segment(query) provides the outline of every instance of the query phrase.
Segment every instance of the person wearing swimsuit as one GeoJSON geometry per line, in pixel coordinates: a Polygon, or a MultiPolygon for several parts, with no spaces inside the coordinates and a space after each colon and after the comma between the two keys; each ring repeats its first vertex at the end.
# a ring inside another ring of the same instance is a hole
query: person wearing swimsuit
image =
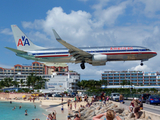
{"type": "Polygon", "coordinates": [[[56,120],[56,114],[57,114],[55,110],[54,110],[53,114],[52,112],[53,118],[52,120],[56,120]]]}

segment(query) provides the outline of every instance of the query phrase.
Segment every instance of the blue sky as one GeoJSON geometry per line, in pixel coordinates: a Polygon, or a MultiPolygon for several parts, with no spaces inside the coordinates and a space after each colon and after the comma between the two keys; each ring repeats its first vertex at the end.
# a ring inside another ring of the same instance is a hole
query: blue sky
{"type": "Polygon", "coordinates": [[[86,70],[81,70],[78,64],[68,64],[70,70],[74,70],[81,74],[81,79],[94,79],[98,80],[101,79],[101,72],[108,70],[132,70],[155,71],[159,71],[160,67],[159,65],[160,41],[160,0],[45,0],[18,0],[14,1],[10,0],[0,0],[0,6],[1,10],[0,15],[1,19],[0,26],[0,67],[5,67],[9,68],[16,64],[31,64],[33,61],[18,57],[12,52],[4,48],[5,46],[16,48],[10,25],[15,24],[19,26],[19,27],[32,41],[34,43],[41,46],[59,48],[64,47],[56,41],[52,32],[52,28],[54,28],[62,38],[71,44],[78,47],[83,46],[111,46],[120,45],[124,46],[128,45],[143,46],[155,51],[159,54],[150,60],[145,62],[143,67],[139,66],[140,61],[123,62],[107,62],[105,66],[94,67],[90,65],[86,65],[86,70]]]}

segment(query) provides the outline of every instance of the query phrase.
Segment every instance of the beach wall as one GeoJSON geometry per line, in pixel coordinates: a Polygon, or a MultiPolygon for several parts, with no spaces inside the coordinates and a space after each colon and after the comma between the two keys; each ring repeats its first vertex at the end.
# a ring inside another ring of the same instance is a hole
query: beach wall
{"type": "Polygon", "coordinates": [[[17,97],[18,98],[22,98],[22,96],[26,95],[27,96],[31,96],[31,94],[25,93],[0,93],[0,97],[1,99],[8,98],[12,98],[10,99],[17,97]]]}

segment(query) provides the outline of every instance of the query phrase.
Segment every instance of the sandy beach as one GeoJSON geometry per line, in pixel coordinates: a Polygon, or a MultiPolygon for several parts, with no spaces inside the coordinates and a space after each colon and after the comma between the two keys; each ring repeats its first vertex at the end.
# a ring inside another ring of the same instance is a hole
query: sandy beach
{"type": "Polygon", "coordinates": [[[75,107],[75,103],[73,102],[73,98],[63,98],[63,104],[64,112],[62,113],[61,109],[62,105],[62,101],[61,98],[54,98],[47,100],[42,99],[40,98],[39,100],[35,100],[34,102],[32,101],[30,102],[30,100],[19,100],[11,99],[13,100],[0,99],[2,101],[7,101],[18,102],[22,103],[39,103],[41,107],[47,111],[48,113],[52,113],[54,109],[57,113],[57,120],[60,120],[67,119],[68,114],[69,112],[67,104],[67,100],[69,99],[72,101],[69,103],[72,103],[72,110],[78,111],[77,110],[79,109],[80,105],[84,105],[85,107],[86,103],[87,102],[77,102],[76,105],[76,109],[75,107]]]}

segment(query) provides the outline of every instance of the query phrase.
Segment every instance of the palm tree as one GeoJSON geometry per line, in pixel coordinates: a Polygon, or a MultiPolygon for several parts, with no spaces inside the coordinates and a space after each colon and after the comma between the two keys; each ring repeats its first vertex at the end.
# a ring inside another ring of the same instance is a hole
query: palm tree
{"type": "Polygon", "coordinates": [[[108,85],[108,81],[106,80],[100,80],[101,84],[102,85],[108,86],[106,85],[108,85]]]}
{"type": "Polygon", "coordinates": [[[22,86],[24,83],[23,79],[20,79],[21,89],[22,87],[22,86]]]}
{"type": "Polygon", "coordinates": [[[153,88],[149,89],[155,93],[158,91],[157,89],[153,88]]]}
{"type": "Polygon", "coordinates": [[[5,85],[5,83],[2,79],[0,82],[0,88],[3,88],[5,85]]]}
{"type": "Polygon", "coordinates": [[[148,93],[149,91],[148,87],[147,89],[146,87],[143,91],[145,92],[143,93],[148,93]]]}
{"type": "Polygon", "coordinates": [[[87,88],[88,84],[88,81],[86,80],[81,80],[83,81],[79,81],[77,84],[77,86],[81,88],[82,89],[83,89],[87,88]]]}
{"type": "Polygon", "coordinates": [[[34,89],[34,87],[37,79],[35,74],[34,76],[34,73],[31,73],[30,76],[27,76],[27,85],[29,88],[29,90],[31,85],[32,87],[33,91],[34,89]]]}
{"type": "Polygon", "coordinates": [[[12,86],[12,80],[14,79],[10,78],[6,77],[8,78],[4,78],[4,83],[6,87],[8,87],[12,86]]]}
{"type": "Polygon", "coordinates": [[[45,87],[45,83],[47,80],[42,78],[41,76],[36,76],[36,80],[35,87],[38,89],[44,88],[45,87]]]}
{"type": "Polygon", "coordinates": [[[122,80],[120,84],[124,87],[124,85],[127,85],[127,81],[126,80],[122,80]]]}
{"type": "Polygon", "coordinates": [[[140,93],[141,93],[143,89],[140,88],[136,91],[140,93]]]}
{"type": "Polygon", "coordinates": [[[13,83],[14,87],[17,87],[18,86],[18,82],[16,81],[12,81],[12,85],[13,83]]]}

